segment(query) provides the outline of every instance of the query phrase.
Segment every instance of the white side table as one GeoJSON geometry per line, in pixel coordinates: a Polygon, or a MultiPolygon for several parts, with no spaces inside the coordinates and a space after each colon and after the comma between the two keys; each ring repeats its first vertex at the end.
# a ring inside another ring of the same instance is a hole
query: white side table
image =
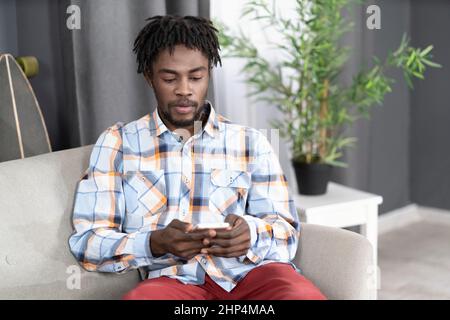
{"type": "Polygon", "coordinates": [[[327,193],[323,195],[315,196],[310,196],[294,194],[293,199],[296,207],[300,214],[300,221],[315,224],[341,228],[361,225],[361,234],[369,240],[373,247],[373,260],[375,268],[374,273],[374,284],[378,284],[377,251],[378,227],[378,207],[383,201],[381,196],[350,188],[333,182],[329,182],[327,193]]]}

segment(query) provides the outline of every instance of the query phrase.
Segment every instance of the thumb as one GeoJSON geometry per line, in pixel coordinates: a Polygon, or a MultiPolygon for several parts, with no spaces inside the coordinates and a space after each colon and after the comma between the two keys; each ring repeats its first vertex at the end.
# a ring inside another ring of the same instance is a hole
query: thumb
{"type": "Polygon", "coordinates": [[[225,221],[226,222],[227,222],[231,225],[229,226],[234,226],[236,222],[237,221],[239,220],[239,216],[234,214],[230,214],[226,216],[225,221]]]}
{"type": "Polygon", "coordinates": [[[171,221],[170,226],[173,228],[180,230],[184,232],[189,232],[192,228],[193,227],[192,224],[184,222],[178,219],[175,219],[171,221]]]}

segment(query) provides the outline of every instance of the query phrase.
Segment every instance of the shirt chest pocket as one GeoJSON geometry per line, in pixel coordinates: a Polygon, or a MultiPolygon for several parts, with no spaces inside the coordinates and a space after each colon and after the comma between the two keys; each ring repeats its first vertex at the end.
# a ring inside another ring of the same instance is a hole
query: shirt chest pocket
{"type": "Polygon", "coordinates": [[[124,179],[124,191],[126,212],[129,214],[144,216],[151,216],[166,210],[167,204],[166,188],[164,170],[157,170],[155,171],[135,171],[126,173],[124,179]]]}
{"type": "Polygon", "coordinates": [[[212,169],[211,171],[209,197],[209,208],[212,213],[225,215],[232,214],[241,215],[245,214],[245,209],[248,192],[251,185],[251,176],[249,172],[236,170],[218,169],[212,169]]]}

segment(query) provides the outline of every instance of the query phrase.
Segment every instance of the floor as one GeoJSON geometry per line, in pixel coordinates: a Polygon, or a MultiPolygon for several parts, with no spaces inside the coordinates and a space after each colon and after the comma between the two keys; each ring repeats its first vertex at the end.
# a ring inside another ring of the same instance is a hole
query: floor
{"type": "Polygon", "coordinates": [[[424,219],[379,235],[379,246],[380,288],[378,292],[378,299],[389,300],[393,299],[400,300],[416,299],[420,300],[429,299],[450,299],[450,222],[445,223],[440,219],[424,219]]]}

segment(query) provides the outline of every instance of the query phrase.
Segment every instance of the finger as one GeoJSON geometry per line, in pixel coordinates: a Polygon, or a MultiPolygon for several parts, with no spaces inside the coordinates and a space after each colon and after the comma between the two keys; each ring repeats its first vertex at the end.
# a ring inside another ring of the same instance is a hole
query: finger
{"type": "Polygon", "coordinates": [[[250,243],[250,235],[246,233],[243,233],[231,239],[222,239],[218,238],[212,239],[209,241],[211,245],[217,245],[223,247],[230,247],[238,245],[245,243],[250,243]]]}
{"type": "Polygon", "coordinates": [[[237,217],[239,218],[235,220],[233,226],[233,227],[237,227],[243,223],[247,223],[246,222],[242,217],[237,217]]]}
{"type": "Polygon", "coordinates": [[[198,254],[201,254],[203,249],[211,248],[208,246],[206,246],[202,244],[201,245],[184,249],[180,255],[191,258],[198,254]]]}
{"type": "Polygon", "coordinates": [[[206,229],[208,230],[204,230],[192,232],[185,234],[186,240],[201,240],[207,238],[212,238],[216,236],[216,231],[211,229],[206,229]]]}
{"type": "Polygon", "coordinates": [[[178,229],[176,231],[176,236],[178,240],[185,241],[194,241],[201,240],[205,238],[211,238],[216,235],[215,234],[215,230],[214,232],[210,229],[185,232],[178,229]]]}
{"type": "Polygon", "coordinates": [[[242,233],[246,233],[249,229],[247,225],[245,224],[239,224],[239,225],[235,227],[230,230],[218,230],[216,234],[215,238],[227,239],[231,239],[236,237],[242,234],[242,233]]]}
{"type": "Polygon", "coordinates": [[[200,250],[198,249],[196,250],[192,250],[183,252],[180,257],[184,259],[189,260],[196,256],[196,255],[200,254],[200,250]]]}
{"type": "Polygon", "coordinates": [[[234,214],[230,214],[226,216],[225,221],[226,222],[227,222],[232,226],[234,226],[237,220],[239,220],[240,216],[234,214]]]}
{"type": "Polygon", "coordinates": [[[223,248],[229,248],[237,246],[243,244],[248,244],[250,243],[250,239],[242,237],[243,238],[237,238],[230,240],[224,239],[216,241],[211,241],[209,244],[209,246],[219,246],[223,248]]]}
{"type": "Polygon", "coordinates": [[[185,246],[184,250],[190,251],[191,250],[197,250],[199,251],[204,248],[208,248],[211,246],[208,244],[205,245],[203,241],[197,241],[199,242],[195,242],[189,243],[189,244],[185,246]]]}
{"type": "Polygon", "coordinates": [[[206,234],[206,236],[211,237],[215,237],[217,231],[215,230],[217,229],[195,229],[195,228],[191,230],[190,233],[195,234],[206,234]]]}
{"type": "Polygon", "coordinates": [[[192,224],[184,222],[178,219],[173,219],[169,225],[169,226],[178,230],[180,230],[184,232],[188,232],[188,231],[192,230],[193,226],[192,224]]]}
{"type": "Polygon", "coordinates": [[[194,252],[200,253],[200,250],[204,248],[208,248],[210,246],[206,246],[201,242],[203,241],[199,241],[195,242],[186,242],[177,246],[175,249],[175,253],[176,251],[179,255],[183,255],[183,253],[195,251],[194,252]]]}

